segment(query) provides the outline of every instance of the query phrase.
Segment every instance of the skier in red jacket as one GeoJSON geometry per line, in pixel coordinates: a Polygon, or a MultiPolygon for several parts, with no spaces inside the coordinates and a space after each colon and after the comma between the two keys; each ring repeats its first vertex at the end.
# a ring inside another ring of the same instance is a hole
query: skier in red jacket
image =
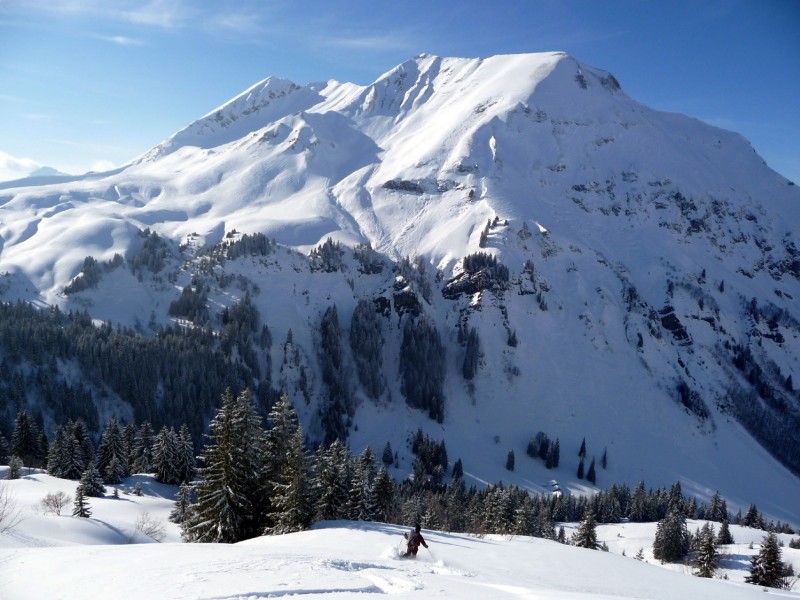
{"type": "Polygon", "coordinates": [[[408,541],[407,547],[407,551],[402,557],[407,557],[411,556],[416,557],[420,544],[427,548],[428,546],[420,532],[420,527],[418,524],[414,531],[405,533],[404,536],[408,541]]]}

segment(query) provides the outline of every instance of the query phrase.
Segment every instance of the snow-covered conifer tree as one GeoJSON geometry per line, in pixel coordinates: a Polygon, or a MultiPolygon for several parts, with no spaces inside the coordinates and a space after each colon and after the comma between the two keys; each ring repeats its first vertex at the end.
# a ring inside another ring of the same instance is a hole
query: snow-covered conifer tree
{"type": "Polygon", "coordinates": [[[85,493],[82,485],[77,485],[76,492],[72,516],[75,517],[87,518],[91,517],[91,512],[89,503],[87,502],[85,493]]]}
{"type": "Polygon", "coordinates": [[[173,428],[168,429],[164,425],[156,437],[153,444],[153,468],[155,475],[155,479],[161,483],[174,484],[180,483],[180,479],[178,471],[178,448],[179,442],[178,437],[173,428]]]}
{"type": "Polygon", "coordinates": [[[307,460],[304,435],[302,427],[298,426],[289,444],[279,477],[273,484],[272,488],[271,503],[273,511],[270,516],[270,520],[273,524],[266,529],[264,533],[277,535],[304,530],[310,524],[311,512],[307,473],[307,460]]]}
{"type": "Polygon", "coordinates": [[[580,524],[573,537],[573,543],[575,546],[597,550],[599,547],[596,530],[596,524],[592,508],[588,506],[580,524]]]}
{"type": "Polygon", "coordinates": [[[680,512],[674,509],[669,512],[667,516],[658,523],[653,546],[654,558],[663,562],[675,562],[686,556],[689,550],[690,538],[684,515],[680,512]]]}
{"type": "Polygon", "coordinates": [[[792,572],[791,567],[783,562],[777,535],[771,531],[764,537],[758,554],[752,557],[751,562],[750,574],[745,579],[746,583],[772,588],[784,589],[788,587],[790,576],[792,572]]]}
{"type": "Polygon", "coordinates": [[[81,477],[79,486],[82,490],[84,495],[88,497],[102,497],[106,490],[103,484],[104,482],[103,478],[92,460],[81,477]]]}
{"type": "Polygon", "coordinates": [[[260,426],[260,418],[253,405],[249,391],[245,391],[234,399],[231,389],[227,389],[223,395],[223,404],[211,423],[209,439],[202,456],[205,466],[198,471],[198,480],[192,487],[198,501],[192,507],[189,517],[181,524],[183,537],[188,541],[232,543],[260,535],[263,527],[255,508],[258,501],[263,495],[262,479],[263,469],[263,431],[260,426]]]}
{"type": "Polygon", "coordinates": [[[714,528],[710,526],[707,522],[701,530],[697,544],[697,554],[695,560],[695,564],[697,568],[696,575],[705,578],[712,578],[717,568],[718,560],[714,528]]]}

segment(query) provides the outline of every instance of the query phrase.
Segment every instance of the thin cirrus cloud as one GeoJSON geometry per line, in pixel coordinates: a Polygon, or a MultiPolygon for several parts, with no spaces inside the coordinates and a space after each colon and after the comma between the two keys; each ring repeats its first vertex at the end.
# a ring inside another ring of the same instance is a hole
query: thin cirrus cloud
{"type": "Polygon", "coordinates": [[[93,38],[120,46],[141,46],[145,44],[144,40],[118,35],[113,36],[95,35],[93,38]]]}

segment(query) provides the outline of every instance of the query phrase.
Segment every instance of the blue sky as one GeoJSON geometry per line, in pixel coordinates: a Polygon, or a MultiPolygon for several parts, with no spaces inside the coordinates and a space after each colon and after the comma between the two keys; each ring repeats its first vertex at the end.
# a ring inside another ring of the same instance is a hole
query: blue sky
{"type": "Polygon", "coordinates": [[[629,96],[654,108],[680,112],[743,134],[772,168],[800,184],[800,0],[623,0],[603,2],[599,0],[408,0],[240,0],[0,0],[0,160],[27,159],[73,173],[123,164],[258,81],[273,74],[301,84],[330,79],[368,84],[400,62],[423,52],[445,56],[486,57],[494,54],[563,50],[590,65],[613,72],[629,96]]]}

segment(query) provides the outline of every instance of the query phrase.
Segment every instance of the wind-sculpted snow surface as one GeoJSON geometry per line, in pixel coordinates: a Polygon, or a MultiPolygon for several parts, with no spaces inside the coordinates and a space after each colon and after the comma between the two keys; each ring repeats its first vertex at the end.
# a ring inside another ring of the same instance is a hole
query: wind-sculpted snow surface
{"type": "Polygon", "coordinates": [[[0,190],[0,299],[88,312],[94,319],[129,325],[148,335],[160,325],[191,325],[168,310],[186,285],[203,286],[211,328],[220,333],[226,310],[248,295],[275,342],[256,351],[263,380],[289,393],[312,440],[325,439],[319,417],[331,396],[321,368],[319,326],[323,313],[335,304],[344,338],[359,300],[368,300],[380,315],[382,390],[375,401],[353,379],[351,348],[344,343],[341,377],[349,442],[354,448],[391,446],[399,453],[392,474],[402,479],[414,470],[406,441],[418,427],[446,442],[450,462],[462,457],[469,482],[508,482],[542,492],[553,478],[577,494],[593,488],[576,476],[581,439],[589,440],[587,463],[608,453],[607,468],[598,468],[598,486],[620,483],[668,486],[677,480],[703,499],[718,489],[739,508],[754,502],[771,518],[800,522],[800,432],[800,249],[800,189],[770,169],[742,137],[679,114],[657,112],[630,99],[613,76],[559,52],[474,59],[419,56],[386,73],[368,87],[332,82],[303,86],[271,77],[199,119],[120,171],[61,182],[0,190]],[[440,338],[436,360],[400,364],[404,330],[411,320],[440,338]],[[264,234],[277,243],[269,254],[214,260],[209,246],[241,240],[243,235],[264,234]],[[540,431],[561,442],[563,462],[554,470],[524,454],[528,441],[540,431]],[[464,276],[463,257],[489,253],[497,263],[464,276]],[[329,238],[344,245],[339,252],[308,256],[329,238]],[[403,402],[424,379],[423,399],[403,402]],[[511,450],[518,457],[513,472],[502,468],[511,450]],[[84,275],[87,255],[103,267],[84,275]]]}

